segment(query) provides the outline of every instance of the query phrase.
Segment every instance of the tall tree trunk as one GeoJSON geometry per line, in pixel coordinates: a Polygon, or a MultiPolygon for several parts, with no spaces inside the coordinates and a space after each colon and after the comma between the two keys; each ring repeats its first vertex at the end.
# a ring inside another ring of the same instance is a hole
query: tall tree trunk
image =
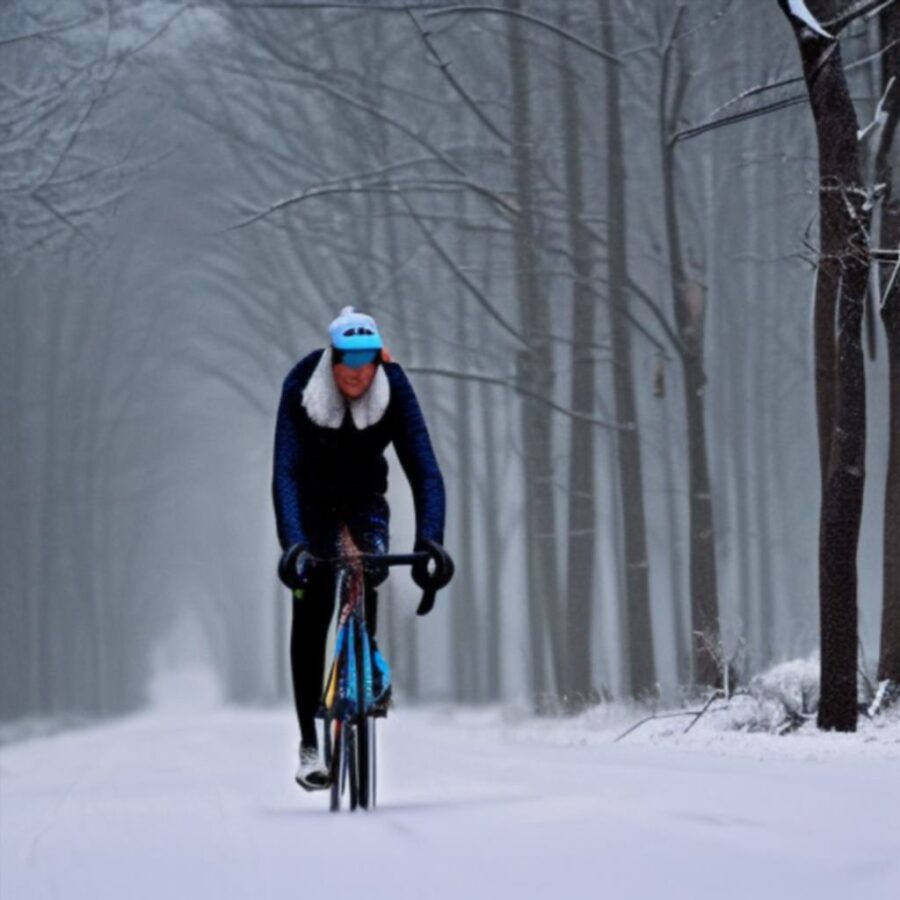
{"type": "MultiPolygon", "coordinates": [[[[753,402],[759,398],[751,389],[753,373],[747,363],[760,319],[757,312],[761,297],[756,267],[751,267],[746,284],[748,293],[746,302],[733,304],[731,327],[726,346],[719,349],[728,358],[727,387],[730,398],[728,438],[732,451],[734,535],[730,548],[737,570],[737,608],[741,621],[743,635],[749,640],[753,631],[755,618],[761,618],[761,610],[753,604],[753,579],[751,575],[752,546],[750,518],[753,506],[749,455],[752,444],[751,433],[755,436],[759,427],[753,402]],[[749,327],[751,310],[754,328],[749,327]]],[[[748,219],[755,214],[755,198],[748,197],[748,219]]],[[[750,181],[750,188],[756,187],[756,181],[750,181]]]]}
{"type": "MultiPolygon", "coordinates": [[[[623,513],[627,621],[628,628],[630,692],[637,699],[657,693],[657,682],[650,608],[649,568],[644,507],[642,461],[633,382],[631,335],[626,310],[628,287],[627,254],[627,208],[625,190],[625,168],[620,101],[620,77],[617,63],[606,66],[606,104],[607,116],[606,139],[608,214],[608,259],[615,417],[622,428],[616,435],[623,513]]],[[[610,0],[603,0],[600,6],[602,47],[611,54],[615,55],[614,14],[610,0]]]]}
{"type": "MultiPolygon", "coordinates": [[[[678,509],[680,505],[677,498],[680,494],[677,484],[671,433],[670,412],[665,403],[662,407],[662,442],[665,494],[665,518],[669,539],[669,575],[673,621],[675,632],[674,643],[676,678],[679,687],[687,687],[691,678],[691,641],[689,632],[687,602],[684,593],[684,575],[681,546],[678,539],[681,532],[678,509]]],[[[666,389],[664,370],[659,370],[657,377],[657,393],[664,399],[666,389]]]]}
{"type": "Polygon", "coordinates": [[[500,530],[500,518],[502,507],[502,497],[497,442],[495,437],[496,415],[492,392],[497,390],[483,382],[480,386],[480,398],[484,439],[485,478],[487,486],[485,501],[486,513],[483,525],[486,533],[485,546],[487,594],[487,605],[485,647],[485,659],[486,700],[499,700],[503,695],[502,672],[502,605],[501,559],[503,542],[500,530]]]}
{"type": "MultiPolygon", "coordinates": [[[[527,578],[531,679],[531,692],[540,710],[551,700],[551,685],[559,692],[564,682],[561,666],[560,633],[563,620],[558,593],[556,519],[552,454],[552,422],[545,406],[533,396],[551,397],[553,380],[547,303],[541,292],[536,268],[538,257],[533,193],[534,171],[531,140],[530,81],[526,47],[522,41],[519,17],[509,16],[507,35],[511,76],[511,96],[514,181],[519,211],[514,223],[515,288],[520,308],[519,320],[528,345],[517,356],[517,380],[522,392],[522,429],[525,483],[527,578]],[[552,681],[546,666],[547,650],[552,668],[552,681]]],[[[518,10],[518,0],[508,0],[508,8],[518,10]]]]}
{"type": "MultiPolygon", "coordinates": [[[[457,552],[458,564],[455,600],[451,608],[453,645],[452,654],[454,668],[453,679],[458,700],[471,702],[476,699],[479,659],[478,646],[480,637],[475,599],[474,560],[474,501],[472,456],[473,452],[470,404],[470,386],[467,379],[455,379],[457,434],[459,527],[458,532],[459,543],[457,552]]],[[[465,323],[467,319],[464,293],[460,290],[457,339],[460,347],[467,347],[465,323]]],[[[458,208],[458,215],[462,218],[463,209],[458,208]]]]}
{"type": "MultiPolygon", "coordinates": [[[[503,695],[502,670],[502,624],[503,583],[501,573],[504,537],[501,531],[502,525],[503,499],[502,471],[499,456],[504,443],[497,440],[498,422],[508,421],[508,395],[504,393],[500,404],[494,403],[498,388],[482,381],[479,390],[484,448],[483,454],[486,488],[484,495],[485,573],[487,598],[484,650],[485,654],[485,700],[499,700],[503,695]],[[498,415],[498,408],[502,410],[502,415],[498,415]]],[[[488,233],[483,241],[485,278],[484,289],[487,296],[491,296],[494,253],[493,235],[488,233]]]]}
{"type": "MultiPolygon", "coordinates": [[[[772,378],[771,367],[767,364],[772,332],[778,327],[777,316],[772,316],[774,292],[770,292],[766,271],[772,267],[753,265],[750,282],[753,287],[749,309],[758,311],[750,343],[752,350],[752,379],[749,394],[756,403],[751,430],[755,475],[753,495],[754,524],[756,535],[757,659],[759,669],[768,666],[774,658],[775,610],[775,586],[772,568],[773,524],[771,516],[771,469],[781,464],[777,457],[772,458],[772,423],[778,411],[773,398],[777,392],[777,382],[772,378]]],[[[760,214],[761,198],[772,194],[767,188],[774,178],[774,174],[769,167],[758,167],[751,182],[755,190],[751,225],[756,257],[764,259],[777,255],[769,246],[771,227],[765,216],[760,214]]],[[[765,129],[764,119],[760,118],[755,122],[756,145],[767,150],[774,149],[765,129]]],[[[749,545],[741,551],[749,558],[749,545]]],[[[752,632],[748,627],[746,632],[748,643],[752,632]]]]}
{"type": "Polygon", "coordinates": [[[705,312],[705,297],[703,287],[689,276],[685,265],[677,210],[675,149],[668,136],[669,130],[677,119],[686,87],[687,74],[677,60],[678,50],[673,40],[664,51],[660,96],[659,125],[665,224],[675,322],[680,344],[684,386],[688,444],[689,502],[689,576],[691,603],[692,654],[692,681],[698,685],[715,686],[721,682],[720,661],[720,633],[712,501],[706,442],[706,430],[703,395],[706,379],[703,366],[703,343],[705,312]]]}
{"type": "MultiPolygon", "coordinates": [[[[788,7],[780,0],[798,43],[816,129],[819,153],[821,262],[816,285],[815,338],[818,422],[822,471],[822,499],[819,540],[821,672],[821,697],[817,722],[822,729],[855,730],[857,719],[857,572],[856,559],[863,500],[865,441],[865,377],[861,327],[869,270],[867,238],[868,214],[864,208],[857,140],[858,122],[843,71],[840,46],[836,39],[821,36],[792,16],[788,7]],[[838,321],[835,339],[835,309],[838,321]]],[[[822,0],[807,7],[819,21],[827,21],[835,11],[833,0],[822,0]]]]}
{"type": "MultiPolygon", "coordinates": [[[[590,423],[573,417],[570,427],[568,528],[567,532],[566,651],[567,674],[564,693],[567,708],[574,711],[597,700],[592,680],[591,643],[594,583],[595,519],[594,429],[590,423]]],[[[591,290],[592,265],[590,239],[583,225],[583,187],[581,141],[576,74],[571,67],[568,44],[563,40],[560,45],[562,74],[561,95],[565,150],[566,203],[569,237],[574,269],[572,292],[572,364],[571,407],[573,411],[592,415],[594,409],[595,369],[591,353],[595,328],[595,298],[591,290]]]]}
{"type": "MultiPolygon", "coordinates": [[[[900,682],[900,274],[890,265],[883,268],[881,314],[887,337],[889,377],[889,447],[885,497],[883,553],[883,601],[878,679],[900,682]]],[[[900,118],[900,6],[896,2],[880,13],[881,46],[886,49],[882,57],[882,91],[893,77],[894,81],[886,106],[888,117],[883,127],[875,165],[876,183],[886,185],[880,211],[880,246],[885,249],[900,249],[900,186],[896,183],[892,160],[896,158],[893,143],[900,118]]]]}
{"type": "Polygon", "coordinates": [[[900,292],[896,287],[882,308],[882,317],[887,334],[889,377],[889,451],[886,478],[883,547],[883,595],[878,680],[888,679],[900,683],[900,292]]]}

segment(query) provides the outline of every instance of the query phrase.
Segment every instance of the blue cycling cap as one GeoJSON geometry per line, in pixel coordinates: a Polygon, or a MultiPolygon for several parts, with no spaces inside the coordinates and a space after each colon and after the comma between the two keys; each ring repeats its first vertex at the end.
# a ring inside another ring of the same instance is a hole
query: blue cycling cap
{"type": "Polygon", "coordinates": [[[358,312],[351,305],[342,309],[339,315],[329,326],[329,334],[332,346],[339,350],[376,350],[384,347],[377,325],[372,317],[358,312]]]}

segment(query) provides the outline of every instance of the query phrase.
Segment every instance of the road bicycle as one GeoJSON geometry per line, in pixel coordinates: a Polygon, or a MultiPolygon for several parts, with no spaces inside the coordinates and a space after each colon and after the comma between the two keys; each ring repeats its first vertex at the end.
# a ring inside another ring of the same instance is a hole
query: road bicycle
{"type": "Polygon", "coordinates": [[[440,545],[425,541],[426,549],[408,554],[370,554],[360,552],[353,542],[348,529],[343,527],[339,541],[340,555],[334,559],[312,558],[310,565],[333,567],[337,611],[335,647],[318,714],[324,721],[324,760],[330,775],[330,809],[339,812],[343,795],[348,794],[349,810],[374,808],[376,803],[376,762],[375,719],[386,716],[391,691],[389,666],[369,633],[364,576],[365,572],[428,561],[428,578],[416,613],[423,616],[433,608],[437,591],[449,582],[453,574],[453,562],[440,545]]]}

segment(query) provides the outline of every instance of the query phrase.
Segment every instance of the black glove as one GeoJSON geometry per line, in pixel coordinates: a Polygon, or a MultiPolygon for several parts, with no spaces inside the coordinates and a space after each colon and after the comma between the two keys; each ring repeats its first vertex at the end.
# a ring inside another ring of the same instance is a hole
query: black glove
{"type": "Polygon", "coordinates": [[[425,552],[429,554],[429,558],[414,563],[411,569],[411,575],[417,586],[423,589],[430,588],[438,589],[444,587],[451,579],[454,572],[454,563],[444,547],[435,541],[428,539],[418,539],[415,544],[414,552],[425,552]],[[433,562],[433,569],[428,568],[433,562]]]}
{"type": "Polygon", "coordinates": [[[434,605],[437,591],[450,581],[454,572],[454,563],[444,548],[435,541],[427,539],[420,539],[416,541],[415,552],[427,552],[429,557],[421,561],[417,561],[413,564],[411,573],[414,581],[424,592],[417,611],[417,615],[425,615],[431,611],[434,605]],[[429,568],[433,563],[433,569],[429,568]]]}
{"type": "Polygon", "coordinates": [[[283,584],[291,590],[305,587],[308,582],[312,564],[312,557],[304,543],[297,543],[286,549],[283,553],[279,562],[278,575],[283,584]]]}

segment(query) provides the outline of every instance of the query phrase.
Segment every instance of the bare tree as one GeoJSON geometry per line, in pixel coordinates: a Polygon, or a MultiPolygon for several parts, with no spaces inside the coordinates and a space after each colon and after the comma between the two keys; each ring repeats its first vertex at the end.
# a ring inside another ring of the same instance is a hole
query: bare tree
{"type": "Polygon", "coordinates": [[[692,632],[692,679],[698,685],[718,685],[722,678],[715,655],[709,649],[719,644],[720,634],[712,496],[706,440],[704,393],[706,378],[703,353],[706,306],[706,289],[696,273],[690,271],[684,248],[678,210],[677,169],[676,147],[673,137],[688,86],[689,72],[680,59],[683,45],[681,30],[687,6],[679,3],[670,19],[659,50],[661,58],[659,105],[659,128],[665,227],[677,345],[682,365],[688,440],[691,624],[692,632]]]}
{"type": "MultiPolygon", "coordinates": [[[[568,504],[566,619],[565,635],[566,677],[564,691],[567,708],[576,711],[597,698],[593,683],[591,642],[594,596],[596,496],[594,449],[594,428],[585,420],[573,419],[570,425],[568,504]]],[[[593,246],[583,223],[584,214],[582,156],[582,135],[578,104],[577,75],[571,64],[569,44],[560,41],[561,84],[561,107],[565,140],[566,205],[573,272],[572,286],[571,409],[591,414],[595,405],[595,367],[592,355],[596,318],[596,298],[591,288],[593,246]]]]}
{"type": "Polygon", "coordinates": [[[815,328],[816,382],[822,494],[819,549],[821,656],[822,677],[818,723],[821,728],[854,731],[857,720],[857,575],[856,558],[862,510],[865,456],[865,377],[861,327],[869,274],[868,230],[870,218],[861,177],[857,139],[858,121],[845,77],[837,34],[854,16],[842,15],[834,0],[801,4],[803,16],[797,15],[797,5],[778,0],[798,43],[818,140],[820,189],[820,263],[816,281],[815,328]]]}
{"type": "MultiPolygon", "coordinates": [[[[606,146],[608,213],[608,271],[615,420],[622,426],[616,435],[624,532],[623,543],[625,574],[625,612],[627,624],[630,689],[632,696],[642,698],[657,692],[657,682],[650,605],[649,562],[644,507],[643,468],[634,388],[631,337],[632,325],[628,318],[626,306],[629,296],[627,260],[628,207],[625,189],[626,183],[625,151],[620,103],[620,77],[617,64],[609,63],[606,67],[606,146]]],[[[613,4],[603,0],[598,9],[601,22],[601,46],[613,57],[616,53],[613,4]]]]}
{"type": "MultiPolygon", "coordinates": [[[[889,389],[889,449],[885,496],[883,558],[883,602],[878,679],[900,683],[900,276],[900,262],[883,266],[881,312],[888,343],[889,389]]],[[[886,117],[882,127],[875,163],[875,180],[877,188],[883,191],[880,207],[880,244],[882,248],[900,250],[900,187],[893,162],[897,156],[893,148],[900,115],[900,4],[895,2],[886,6],[880,13],[880,29],[883,52],[881,65],[886,117]]]]}
{"type": "MultiPolygon", "coordinates": [[[[560,638],[562,616],[559,606],[556,519],[552,457],[552,433],[546,407],[533,397],[526,397],[522,404],[522,437],[524,454],[524,486],[527,536],[527,589],[529,601],[532,692],[538,703],[547,703],[555,683],[557,691],[564,684],[560,638]],[[548,673],[545,662],[549,658],[551,668],[548,673]]],[[[552,384],[551,350],[547,337],[549,330],[548,303],[539,281],[534,189],[535,173],[532,150],[529,62],[520,35],[520,22],[517,16],[508,16],[508,28],[514,180],[519,212],[514,225],[516,287],[523,333],[527,336],[527,346],[518,351],[517,378],[520,389],[530,395],[550,396],[552,384]]],[[[518,10],[517,0],[509,0],[508,9],[518,10]]]]}

